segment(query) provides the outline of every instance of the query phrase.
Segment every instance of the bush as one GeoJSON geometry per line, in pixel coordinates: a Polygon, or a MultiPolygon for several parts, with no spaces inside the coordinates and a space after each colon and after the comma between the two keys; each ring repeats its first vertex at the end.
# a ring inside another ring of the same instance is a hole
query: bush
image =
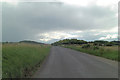
{"type": "Polygon", "coordinates": [[[93,49],[94,50],[100,49],[99,48],[98,46],[94,46],[93,49]]]}
{"type": "Polygon", "coordinates": [[[104,48],[100,48],[100,55],[101,57],[104,53],[104,48]]]}
{"type": "Polygon", "coordinates": [[[83,45],[82,48],[90,48],[90,45],[88,43],[87,45],[83,45]]]}
{"type": "Polygon", "coordinates": [[[108,44],[105,46],[114,46],[112,44],[108,44]]]}
{"type": "Polygon", "coordinates": [[[107,44],[105,45],[107,46],[111,46],[115,45],[111,42],[107,44]]]}

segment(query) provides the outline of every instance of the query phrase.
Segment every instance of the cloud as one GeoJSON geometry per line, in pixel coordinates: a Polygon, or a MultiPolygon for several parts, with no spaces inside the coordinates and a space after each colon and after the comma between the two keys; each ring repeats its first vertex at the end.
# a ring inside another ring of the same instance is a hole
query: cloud
{"type": "Polygon", "coordinates": [[[104,31],[94,30],[80,31],[74,30],[76,31],[68,31],[70,32],[66,31],[58,31],[52,32],[54,31],[50,32],[44,33],[37,35],[37,38],[39,38],[39,41],[44,42],[53,42],[57,40],[68,39],[69,38],[70,39],[74,38],[77,39],[90,41],[97,40],[117,40],[118,36],[118,33],[114,32],[114,29],[113,32],[109,32],[112,30],[108,30],[106,33],[105,31],[103,32],[104,31]]]}
{"type": "Polygon", "coordinates": [[[113,10],[111,7],[112,6],[112,2],[109,4],[103,4],[107,6],[98,5],[96,0],[90,0],[95,3],[91,3],[91,2],[86,3],[81,1],[81,3],[84,3],[84,5],[78,6],[74,6],[78,3],[74,2],[74,4],[72,1],[69,3],[61,0],[61,2],[52,3],[46,2],[25,2],[17,3],[17,5],[11,5],[8,3],[3,3],[3,20],[2,18],[3,26],[3,41],[18,41],[27,39],[39,41],[51,42],[55,40],[67,38],[75,38],[89,40],[93,40],[98,39],[104,35],[106,35],[116,33],[117,35],[117,15],[116,17],[117,12],[117,8],[115,6],[113,10]]]}
{"type": "Polygon", "coordinates": [[[56,40],[70,38],[68,39],[72,38],[83,37],[78,35],[78,34],[75,33],[81,33],[81,31],[76,31],[70,32],[58,31],[54,31],[56,32],[43,33],[38,35],[38,36],[40,39],[38,40],[45,42],[52,40],[56,40]]]}
{"type": "Polygon", "coordinates": [[[81,6],[86,7],[90,5],[96,4],[103,7],[109,6],[113,7],[115,5],[120,1],[118,0],[69,0],[71,1],[67,0],[57,0],[63,2],[69,5],[77,6],[81,6]]]}
{"type": "Polygon", "coordinates": [[[114,35],[108,35],[104,37],[99,38],[99,40],[106,40],[113,39],[117,39],[118,37],[118,35],[116,34],[112,34],[114,35]]]}
{"type": "Polygon", "coordinates": [[[109,32],[114,33],[118,33],[118,27],[113,27],[113,28],[106,30],[101,31],[103,32],[109,32]]]}

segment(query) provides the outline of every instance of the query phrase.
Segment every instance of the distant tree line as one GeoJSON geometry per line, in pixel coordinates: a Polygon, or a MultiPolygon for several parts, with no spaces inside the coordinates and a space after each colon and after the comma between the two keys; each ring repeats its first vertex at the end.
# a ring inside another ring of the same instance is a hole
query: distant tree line
{"type": "Polygon", "coordinates": [[[59,45],[64,45],[77,44],[81,45],[82,44],[92,44],[98,46],[108,46],[119,45],[120,41],[112,41],[108,42],[110,41],[98,40],[88,42],[84,40],[72,39],[62,39],[64,40],[57,41],[51,44],[56,46],[59,45]]]}
{"type": "Polygon", "coordinates": [[[24,41],[15,42],[11,42],[5,41],[7,42],[2,42],[2,44],[11,43],[24,43],[37,44],[45,44],[43,43],[42,43],[34,41],[26,40],[22,40],[24,41]]]}
{"type": "Polygon", "coordinates": [[[119,45],[120,41],[112,41],[108,42],[110,41],[97,40],[93,42],[95,44],[93,45],[104,46],[108,46],[119,45]]]}
{"type": "Polygon", "coordinates": [[[38,44],[45,44],[43,43],[38,42],[34,41],[24,40],[19,42],[20,43],[27,43],[38,44]]]}
{"type": "Polygon", "coordinates": [[[52,43],[52,45],[56,45],[67,44],[86,44],[87,42],[88,41],[74,39],[66,39],[62,40],[52,43]]]}

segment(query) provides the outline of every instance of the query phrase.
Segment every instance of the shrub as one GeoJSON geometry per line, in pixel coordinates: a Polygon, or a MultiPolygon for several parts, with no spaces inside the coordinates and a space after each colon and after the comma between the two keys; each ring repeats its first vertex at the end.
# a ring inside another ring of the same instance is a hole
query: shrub
{"type": "Polygon", "coordinates": [[[88,43],[87,45],[83,45],[82,48],[90,48],[90,45],[88,43]]]}
{"type": "Polygon", "coordinates": [[[111,43],[106,44],[106,46],[113,46],[113,43],[109,42],[111,43]]]}
{"type": "Polygon", "coordinates": [[[94,46],[93,49],[94,50],[100,49],[99,48],[98,46],[94,46]]]}
{"type": "Polygon", "coordinates": [[[104,53],[104,48],[100,48],[100,55],[101,57],[104,53]]]}

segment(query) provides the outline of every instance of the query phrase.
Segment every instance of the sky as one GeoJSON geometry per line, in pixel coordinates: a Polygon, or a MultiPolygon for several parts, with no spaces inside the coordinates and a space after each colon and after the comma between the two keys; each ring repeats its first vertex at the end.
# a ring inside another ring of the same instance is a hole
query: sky
{"type": "Polygon", "coordinates": [[[77,39],[89,41],[100,40],[107,40],[109,41],[118,39],[118,1],[120,0],[47,0],[46,2],[42,0],[38,0],[36,1],[30,0],[28,3],[28,0],[26,1],[20,0],[22,1],[16,0],[3,0],[2,7],[2,40],[5,41],[15,42],[23,40],[31,40],[39,42],[48,43],[52,43],[59,40],[64,39],[77,39]]]}

